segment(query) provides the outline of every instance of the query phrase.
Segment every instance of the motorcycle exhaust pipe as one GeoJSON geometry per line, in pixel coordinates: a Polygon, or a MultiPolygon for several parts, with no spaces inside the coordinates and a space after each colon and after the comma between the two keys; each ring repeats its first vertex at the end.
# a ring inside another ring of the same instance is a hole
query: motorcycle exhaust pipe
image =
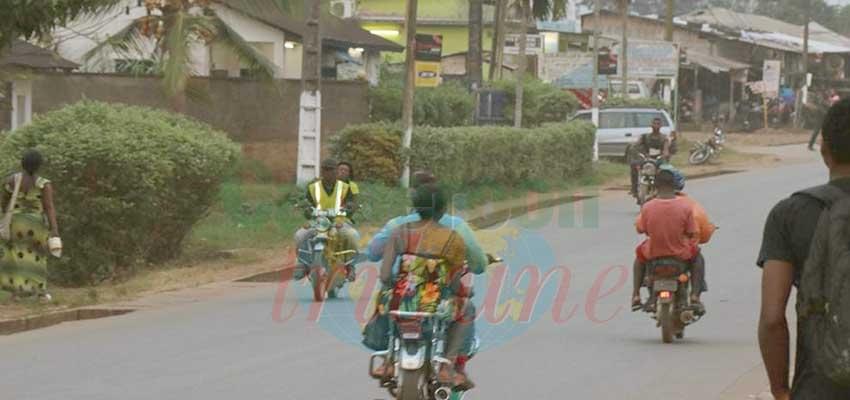
{"type": "Polygon", "coordinates": [[[436,390],[434,395],[436,400],[449,400],[451,396],[452,392],[451,388],[447,387],[448,386],[444,386],[442,387],[441,387],[436,390]]]}

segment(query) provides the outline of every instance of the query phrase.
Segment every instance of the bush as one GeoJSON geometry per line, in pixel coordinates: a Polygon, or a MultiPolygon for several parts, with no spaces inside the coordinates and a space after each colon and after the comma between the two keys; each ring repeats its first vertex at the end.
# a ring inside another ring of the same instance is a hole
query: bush
{"type": "MultiPolygon", "coordinates": [[[[536,127],[546,123],[556,123],[563,122],[579,108],[580,104],[574,94],[537,79],[527,78],[524,85],[523,94],[523,127],[536,127]]],[[[516,84],[516,80],[502,80],[494,83],[494,88],[505,91],[508,99],[504,112],[504,117],[513,124],[514,119],[516,84]]]]}
{"type": "Polygon", "coordinates": [[[376,123],[372,124],[354,125],[345,128],[331,139],[331,152],[336,159],[350,162],[355,167],[355,179],[359,181],[367,181],[378,182],[393,186],[397,184],[401,173],[402,158],[401,154],[402,132],[400,126],[388,123],[376,123]]]}
{"type": "MultiPolygon", "coordinates": [[[[594,130],[593,125],[585,122],[575,122],[567,124],[546,124],[536,129],[519,129],[495,126],[454,128],[418,127],[414,132],[411,152],[413,169],[428,168],[438,176],[441,182],[456,186],[494,183],[518,186],[534,182],[538,185],[544,182],[558,182],[582,176],[588,172],[591,165],[594,130]]],[[[375,180],[394,184],[400,175],[402,156],[399,151],[401,140],[401,130],[395,126],[382,124],[370,124],[350,127],[340,135],[334,145],[334,153],[339,157],[352,159],[358,172],[358,179],[375,180]],[[375,168],[375,163],[383,168],[375,168]]]]}
{"type": "Polygon", "coordinates": [[[645,108],[652,108],[671,111],[671,107],[662,100],[657,98],[641,98],[639,99],[625,98],[621,96],[616,96],[614,97],[609,97],[602,106],[602,108],[622,107],[645,108]]]}
{"type": "MultiPolygon", "coordinates": [[[[447,83],[435,88],[418,88],[415,95],[414,110],[414,124],[443,127],[469,125],[472,121],[474,110],[474,98],[464,87],[457,83],[447,83]]],[[[401,120],[403,100],[403,81],[386,76],[377,87],[371,88],[369,92],[370,110],[370,120],[374,122],[396,122],[401,120]]]]}
{"type": "Polygon", "coordinates": [[[68,284],[91,284],[129,272],[141,262],[161,262],[177,256],[184,240],[196,222],[203,217],[216,199],[221,181],[230,174],[240,151],[225,135],[203,124],[176,114],[144,108],[84,101],[36,118],[32,124],[13,132],[0,145],[0,165],[8,171],[17,167],[20,154],[27,148],[36,147],[47,158],[42,174],[54,182],[60,228],[66,245],[63,257],[51,269],[51,279],[68,284]]]}

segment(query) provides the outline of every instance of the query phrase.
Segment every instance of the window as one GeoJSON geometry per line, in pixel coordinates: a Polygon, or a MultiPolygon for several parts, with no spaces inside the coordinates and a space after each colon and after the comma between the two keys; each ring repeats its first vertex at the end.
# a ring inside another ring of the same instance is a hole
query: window
{"type": "Polygon", "coordinates": [[[669,122],[663,113],[659,112],[637,112],[636,115],[637,124],[632,127],[638,127],[642,128],[651,127],[652,123],[655,118],[660,118],[662,123],[662,127],[669,127],[669,122]]]}
{"type": "Polygon", "coordinates": [[[580,114],[576,116],[573,120],[583,121],[590,122],[592,121],[592,114],[588,113],[584,113],[586,114],[580,114]]]}
{"type": "MultiPolygon", "coordinates": [[[[641,95],[641,91],[639,85],[637,84],[631,83],[633,84],[629,84],[629,94],[641,95]]],[[[620,83],[612,83],[611,86],[611,90],[616,93],[621,93],[622,91],[622,87],[620,83]]]]}
{"type": "Polygon", "coordinates": [[[633,120],[631,113],[619,112],[604,112],[600,114],[600,129],[621,129],[629,127],[631,125],[630,120],[633,120]]]}

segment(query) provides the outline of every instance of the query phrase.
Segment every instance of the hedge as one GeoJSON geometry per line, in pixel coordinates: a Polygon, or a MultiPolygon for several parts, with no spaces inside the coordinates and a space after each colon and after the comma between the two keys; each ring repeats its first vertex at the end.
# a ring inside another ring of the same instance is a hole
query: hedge
{"type": "MultiPolygon", "coordinates": [[[[427,168],[433,171],[442,182],[455,185],[470,185],[492,183],[511,185],[521,185],[533,181],[560,181],[581,176],[588,172],[591,165],[595,128],[584,121],[558,124],[548,124],[532,129],[520,129],[495,126],[452,128],[417,127],[414,132],[410,156],[413,168],[427,168]]],[[[367,124],[346,128],[334,140],[332,150],[335,157],[352,161],[358,173],[357,179],[396,183],[400,174],[403,156],[399,150],[402,132],[398,125],[382,124],[367,124]]]]}
{"type": "MultiPolygon", "coordinates": [[[[414,124],[419,125],[425,125],[442,127],[455,126],[463,126],[471,124],[474,112],[474,99],[462,85],[455,83],[447,83],[434,88],[417,88],[415,93],[414,110],[414,124]]],[[[370,112],[370,121],[375,122],[396,122],[401,120],[403,99],[403,81],[387,76],[377,87],[371,88],[369,92],[370,112]]]]}
{"type": "Polygon", "coordinates": [[[31,124],[10,133],[0,145],[0,166],[5,172],[18,169],[20,156],[26,148],[37,148],[47,160],[41,174],[54,182],[60,230],[65,246],[63,257],[51,266],[51,279],[66,284],[90,284],[131,272],[139,265],[164,261],[178,256],[182,243],[196,222],[202,218],[216,199],[221,181],[231,173],[240,149],[223,134],[202,123],[171,113],[144,108],[85,101],[37,117],[31,124]]]}
{"type": "MultiPolygon", "coordinates": [[[[563,122],[579,108],[580,104],[575,95],[550,84],[534,78],[526,78],[523,89],[523,127],[535,127],[547,123],[558,123],[563,122]]],[[[503,80],[494,82],[493,87],[507,92],[507,102],[504,112],[504,117],[512,124],[514,120],[516,80],[503,80]]]]}

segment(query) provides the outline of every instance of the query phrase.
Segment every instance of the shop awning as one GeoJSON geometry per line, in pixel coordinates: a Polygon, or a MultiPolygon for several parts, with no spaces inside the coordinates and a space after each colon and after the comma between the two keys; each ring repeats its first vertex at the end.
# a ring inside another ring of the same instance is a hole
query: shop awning
{"type": "Polygon", "coordinates": [[[749,69],[750,65],[719,56],[713,56],[691,51],[687,51],[687,57],[688,63],[694,64],[709,70],[714,73],[726,72],[749,69]]]}

